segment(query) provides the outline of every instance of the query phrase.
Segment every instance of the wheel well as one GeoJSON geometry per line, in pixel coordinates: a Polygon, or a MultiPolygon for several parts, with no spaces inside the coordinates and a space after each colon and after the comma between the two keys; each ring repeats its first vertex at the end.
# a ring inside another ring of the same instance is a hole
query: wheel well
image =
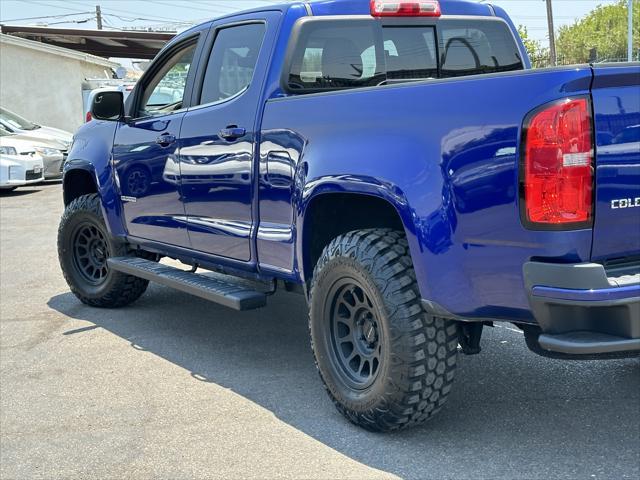
{"type": "Polygon", "coordinates": [[[305,215],[303,238],[304,242],[304,269],[306,280],[310,279],[314,267],[320,257],[325,246],[333,239],[342,234],[355,230],[374,228],[390,228],[397,230],[404,231],[404,227],[399,214],[393,205],[387,201],[380,198],[365,194],[332,193],[330,194],[322,194],[312,200],[305,215]]]}
{"type": "Polygon", "coordinates": [[[64,178],[63,191],[64,202],[65,206],[69,205],[72,201],[81,196],[98,192],[95,181],[92,175],[85,170],[71,170],[66,173],[64,178]]]}

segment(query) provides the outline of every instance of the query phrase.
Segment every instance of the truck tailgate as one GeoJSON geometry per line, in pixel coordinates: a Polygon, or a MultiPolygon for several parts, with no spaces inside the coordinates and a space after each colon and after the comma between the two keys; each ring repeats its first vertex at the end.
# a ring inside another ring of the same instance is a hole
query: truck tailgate
{"type": "Polygon", "coordinates": [[[594,67],[594,78],[592,90],[596,139],[596,194],[595,217],[591,260],[600,262],[629,259],[640,255],[640,65],[634,64],[625,66],[608,66],[594,67]]]}

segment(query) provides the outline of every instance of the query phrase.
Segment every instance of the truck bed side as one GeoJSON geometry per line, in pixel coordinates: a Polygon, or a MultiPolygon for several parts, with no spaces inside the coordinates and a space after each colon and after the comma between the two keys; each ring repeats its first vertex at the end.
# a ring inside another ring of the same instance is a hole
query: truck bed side
{"type": "MultiPolygon", "coordinates": [[[[293,195],[296,239],[292,241],[286,237],[265,238],[258,248],[263,251],[276,246],[280,256],[269,260],[274,267],[290,270],[288,257],[295,254],[297,275],[304,279],[310,277],[312,266],[306,248],[305,236],[310,234],[313,220],[306,217],[307,208],[319,195],[338,191],[379,197],[390,203],[400,215],[407,234],[422,295],[453,314],[460,316],[532,320],[523,283],[522,264],[534,258],[557,262],[581,262],[590,260],[592,229],[552,232],[526,230],[520,223],[518,189],[519,142],[523,120],[527,113],[545,103],[569,96],[588,95],[592,76],[591,67],[581,67],[500,74],[271,100],[267,103],[262,124],[262,157],[277,144],[282,151],[293,151],[296,175],[293,195]]],[[[291,218],[287,205],[261,196],[261,206],[268,205],[270,216],[278,209],[283,209],[281,218],[291,218]]]]}

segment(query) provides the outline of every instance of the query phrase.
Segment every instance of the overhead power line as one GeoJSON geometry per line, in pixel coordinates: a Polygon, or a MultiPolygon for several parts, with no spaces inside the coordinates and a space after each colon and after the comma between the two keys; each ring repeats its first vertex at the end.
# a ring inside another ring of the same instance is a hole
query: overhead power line
{"type": "Polygon", "coordinates": [[[52,8],[63,9],[61,10],[71,11],[75,13],[83,13],[77,9],[69,8],[67,7],[54,4],[51,4],[39,1],[33,0],[16,0],[22,3],[35,4],[52,8]]]}
{"type": "Polygon", "coordinates": [[[51,15],[35,17],[29,17],[13,19],[4,19],[1,21],[6,22],[26,21],[31,20],[38,20],[53,19],[64,18],[73,16],[77,16],[91,14],[94,12],[88,11],[87,12],[71,13],[67,14],[51,15]]]}
{"type": "Polygon", "coordinates": [[[63,21],[59,22],[47,23],[46,25],[48,26],[62,24],[67,24],[71,23],[76,24],[80,24],[87,23],[95,19],[94,15],[91,17],[80,20],[63,21]]]}
{"type": "MultiPolygon", "coordinates": [[[[116,18],[124,22],[128,22],[130,23],[138,21],[153,22],[158,22],[158,19],[149,18],[143,17],[129,17],[108,13],[104,14],[103,13],[103,17],[111,17],[116,18]]],[[[175,20],[171,21],[167,20],[167,21],[159,23],[174,24],[179,24],[190,25],[194,23],[193,21],[185,21],[175,20]]]]}
{"type": "Polygon", "coordinates": [[[175,22],[175,19],[153,15],[145,14],[147,13],[136,12],[128,10],[116,9],[110,7],[108,8],[104,8],[103,11],[110,12],[114,12],[122,14],[132,15],[135,16],[140,15],[144,15],[149,18],[144,19],[146,20],[157,21],[175,22]]]}
{"type": "MultiPolygon", "coordinates": [[[[192,5],[188,6],[190,10],[194,10],[201,11],[209,13],[213,13],[212,8],[216,9],[217,11],[221,8],[227,9],[228,12],[241,10],[240,9],[234,8],[227,5],[223,6],[213,5],[213,3],[211,8],[203,8],[192,5]]],[[[165,2],[154,0],[148,0],[150,3],[163,6],[174,6],[176,5],[169,2],[165,2]]],[[[202,5],[201,3],[197,5],[202,5]]]]}

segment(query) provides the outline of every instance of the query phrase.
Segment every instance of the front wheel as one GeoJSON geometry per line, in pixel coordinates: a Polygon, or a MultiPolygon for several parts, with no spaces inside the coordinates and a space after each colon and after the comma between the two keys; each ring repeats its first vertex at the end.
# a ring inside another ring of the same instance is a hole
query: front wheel
{"type": "Polygon", "coordinates": [[[138,299],[145,292],[149,281],[111,270],[108,266],[108,258],[128,255],[127,246],[114,241],[108,233],[102,214],[99,197],[96,193],[79,197],[70,203],[63,214],[58,232],[58,252],[60,264],[65,278],[71,290],[83,303],[96,307],[113,308],[127,305],[138,299]]]}
{"type": "Polygon", "coordinates": [[[443,405],[451,388],[456,368],[458,339],[458,325],[454,322],[427,315],[422,306],[406,238],[402,233],[385,229],[353,231],[336,238],[326,247],[315,269],[311,287],[310,330],[316,365],[329,395],[340,412],[353,423],[373,431],[391,431],[420,423],[432,417],[443,405]]]}

